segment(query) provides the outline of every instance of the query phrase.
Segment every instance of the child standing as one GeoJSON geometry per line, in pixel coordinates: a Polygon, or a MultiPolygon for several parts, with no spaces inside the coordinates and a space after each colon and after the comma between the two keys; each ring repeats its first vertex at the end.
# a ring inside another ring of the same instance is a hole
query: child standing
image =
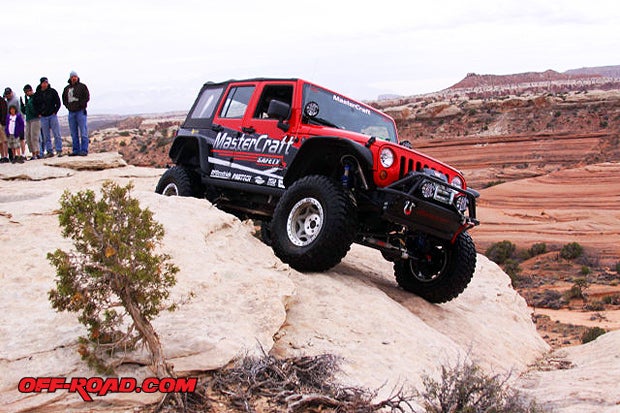
{"type": "Polygon", "coordinates": [[[0,98],[0,163],[5,163],[9,162],[8,151],[7,138],[5,132],[6,119],[8,117],[6,101],[2,98],[0,98]]]}
{"type": "Polygon", "coordinates": [[[8,148],[13,149],[13,162],[19,163],[23,163],[25,158],[22,153],[20,141],[20,138],[24,136],[24,120],[20,113],[18,113],[16,106],[12,105],[9,108],[9,113],[6,119],[5,133],[8,141],[8,148]]]}

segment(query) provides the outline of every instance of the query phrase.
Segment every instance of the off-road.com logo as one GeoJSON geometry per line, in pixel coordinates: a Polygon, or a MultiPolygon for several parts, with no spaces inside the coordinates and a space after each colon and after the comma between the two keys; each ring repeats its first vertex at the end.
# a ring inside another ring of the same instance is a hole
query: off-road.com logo
{"type": "Polygon", "coordinates": [[[24,377],[19,381],[18,388],[19,392],[24,393],[39,393],[45,391],[49,393],[54,393],[58,390],[65,390],[71,393],[78,393],[84,401],[93,401],[91,394],[104,396],[110,393],[138,393],[142,392],[147,393],[190,393],[195,391],[198,378],[145,378],[139,386],[137,379],[129,377],[120,378],[116,377],[105,378],[97,377],[88,378],[80,377],[76,377],[68,379],[63,377],[24,377]]]}

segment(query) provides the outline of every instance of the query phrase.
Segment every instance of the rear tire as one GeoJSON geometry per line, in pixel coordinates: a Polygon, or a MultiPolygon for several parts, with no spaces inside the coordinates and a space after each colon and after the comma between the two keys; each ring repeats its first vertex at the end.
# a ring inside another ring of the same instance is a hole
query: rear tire
{"type": "Polygon", "coordinates": [[[198,179],[195,173],[186,167],[176,165],[167,170],[161,177],[156,188],[156,193],[168,196],[177,196],[202,197],[203,195],[198,179]]]}
{"type": "Polygon", "coordinates": [[[272,234],[270,225],[271,225],[270,221],[267,221],[263,220],[260,224],[260,238],[263,243],[268,246],[272,246],[272,234]]]}
{"type": "Polygon", "coordinates": [[[466,232],[460,233],[454,244],[427,239],[427,245],[414,257],[404,260],[399,260],[394,263],[395,276],[398,283],[402,288],[419,296],[433,303],[443,303],[453,299],[463,292],[473,277],[476,265],[476,252],[472,237],[466,232]]]}
{"type": "Polygon", "coordinates": [[[270,224],[272,247],[276,255],[284,262],[299,271],[324,271],[338,264],[347,253],[354,238],[357,225],[356,211],[353,202],[344,189],[325,176],[311,175],[300,179],[288,188],[278,202],[270,224]]]}

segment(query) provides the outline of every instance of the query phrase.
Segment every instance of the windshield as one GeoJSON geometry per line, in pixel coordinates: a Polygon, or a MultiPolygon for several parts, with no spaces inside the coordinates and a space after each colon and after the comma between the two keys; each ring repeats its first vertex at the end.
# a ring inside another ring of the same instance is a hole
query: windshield
{"type": "Polygon", "coordinates": [[[360,133],[393,142],[397,141],[394,123],[389,117],[349,99],[311,84],[305,84],[303,94],[303,123],[316,124],[338,128],[360,133]]]}

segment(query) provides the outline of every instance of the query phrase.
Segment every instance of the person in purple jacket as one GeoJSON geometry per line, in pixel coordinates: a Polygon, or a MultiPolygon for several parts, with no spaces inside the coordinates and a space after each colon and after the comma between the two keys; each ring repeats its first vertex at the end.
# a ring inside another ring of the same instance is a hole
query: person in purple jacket
{"type": "Polygon", "coordinates": [[[24,135],[24,122],[23,118],[14,104],[9,107],[9,112],[6,117],[5,132],[8,142],[8,148],[13,149],[13,163],[23,163],[26,157],[22,153],[20,140],[24,135]]]}

